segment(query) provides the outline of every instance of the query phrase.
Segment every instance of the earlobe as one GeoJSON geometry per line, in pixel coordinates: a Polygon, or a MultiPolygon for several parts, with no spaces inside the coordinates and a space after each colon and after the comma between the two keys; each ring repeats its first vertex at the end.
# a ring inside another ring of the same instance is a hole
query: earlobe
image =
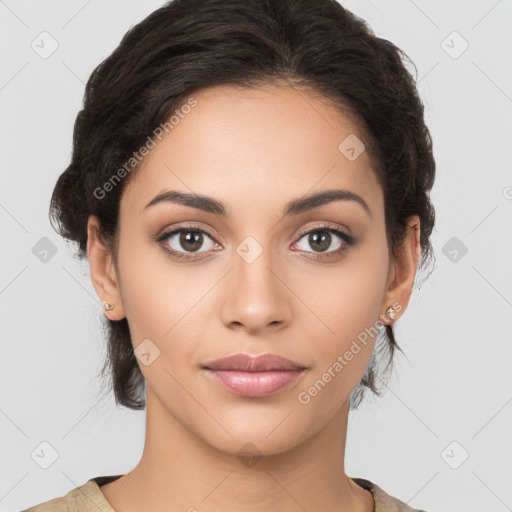
{"type": "Polygon", "coordinates": [[[100,236],[99,225],[99,219],[94,215],[90,215],[88,219],[87,230],[87,250],[91,279],[96,292],[102,305],[106,317],[112,320],[121,320],[125,315],[120,293],[119,284],[110,248],[106,247],[100,236]]]}
{"type": "Polygon", "coordinates": [[[420,220],[417,214],[408,218],[408,229],[401,247],[398,249],[392,262],[393,267],[388,284],[382,305],[386,312],[381,318],[385,324],[392,324],[400,315],[398,314],[404,312],[409,302],[413,287],[418,264],[421,255],[420,234],[420,220]]]}

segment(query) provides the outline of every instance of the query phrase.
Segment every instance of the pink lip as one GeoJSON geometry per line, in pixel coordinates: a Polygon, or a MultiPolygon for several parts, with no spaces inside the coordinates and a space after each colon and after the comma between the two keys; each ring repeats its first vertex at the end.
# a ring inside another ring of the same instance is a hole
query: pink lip
{"type": "Polygon", "coordinates": [[[303,370],[290,370],[276,371],[254,372],[248,372],[228,370],[206,370],[219,383],[225,388],[240,396],[253,397],[263,397],[275,393],[297,379],[303,370]]]}
{"type": "Polygon", "coordinates": [[[214,380],[228,390],[240,396],[253,397],[262,397],[271,395],[295,381],[306,368],[288,359],[272,354],[266,354],[256,357],[245,354],[236,354],[208,363],[203,367],[214,380]]]}

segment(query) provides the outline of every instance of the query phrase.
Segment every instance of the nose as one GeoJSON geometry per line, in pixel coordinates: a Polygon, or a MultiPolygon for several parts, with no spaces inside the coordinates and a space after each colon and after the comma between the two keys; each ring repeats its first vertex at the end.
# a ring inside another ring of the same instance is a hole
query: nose
{"type": "Polygon", "coordinates": [[[233,257],[234,266],[226,278],[222,296],[221,314],[224,324],[231,329],[244,330],[248,333],[253,334],[263,333],[280,329],[289,323],[291,316],[291,300],[292,294],[286,284],[286,278],[278,265],[273,264],[270,251],[264,251],[253,261],[247,260],[235,253],[233,257]]]}

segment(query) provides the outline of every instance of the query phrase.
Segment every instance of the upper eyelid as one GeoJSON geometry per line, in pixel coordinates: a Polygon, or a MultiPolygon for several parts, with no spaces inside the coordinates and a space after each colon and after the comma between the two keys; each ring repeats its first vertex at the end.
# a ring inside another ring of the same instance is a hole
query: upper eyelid
{"type": "Polygon", "coordinates": [[[346,231],[351,231],[347,228],[343,228],[338,225],[332,223],[326,222],[324,224],[316,226],[312,226],[299,231],[297,236],[301,237],[311,232],[318,231],[323,230],[321,229],[336,231],[340,232],[348,237],[352,238],[350,234],[346,231]]]}

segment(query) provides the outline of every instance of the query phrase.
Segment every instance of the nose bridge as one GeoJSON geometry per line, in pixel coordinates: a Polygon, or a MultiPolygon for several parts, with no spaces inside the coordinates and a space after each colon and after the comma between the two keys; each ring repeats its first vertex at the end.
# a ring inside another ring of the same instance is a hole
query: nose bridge
{"type": "Polygon", "coordinates": [[[233,256],[234,269],[231,271],[229,297],[224,306],[225,323],[239,323],[252,330],[264,327],[272,323],[281,322],[285,319],[285,301],[286,288],[276,274],[274,258],[274,252],[270,247],[261,245],[253,236],[247,236],[235,249],[233,256]]]}
{"type": "Polygon", "coordinates": [[[274,275],[270,270],[273,266],[272,248],[267,244],[265,247],[252,236],[248,236],[235,248],[234,263],[235,267],[234,274],[236,281],[241,288],[240,292],[249,291],[249,298],[252,294],[255,299],[260,295],[274,295],[276,286],[276,279],[274,275]]]}

